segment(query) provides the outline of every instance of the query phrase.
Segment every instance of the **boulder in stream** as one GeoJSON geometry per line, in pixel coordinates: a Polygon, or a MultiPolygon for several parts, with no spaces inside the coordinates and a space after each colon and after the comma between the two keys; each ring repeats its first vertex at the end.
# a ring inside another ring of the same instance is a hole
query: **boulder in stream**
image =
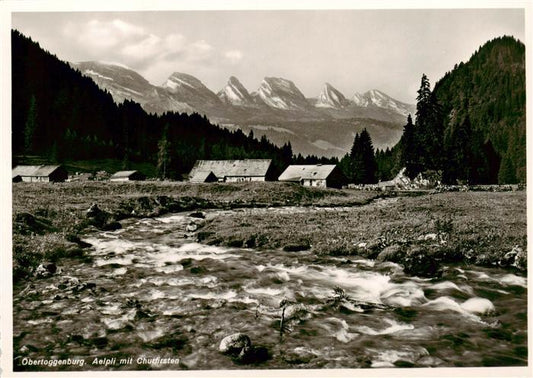
{"type": "Polygon", "coordinates": [[[186,226],[186,231],[190,232],[194,232],[198,229],[198,225],[196,223],[192,222],[186,226]]]}
{"type": "Polygon", "coordinates": [[[383,261],[400,262],[403,255],[402,249],[400,245],[396,244],[395,244],[388,246],[383,249],[376,258],[377,261],[383,261]]]}
{"type": "Polygon", "coordinates": [[[121,228],[121,224],[114,219],[113,218],[110,213],[100,209],[96,203],[93,203],[86,212],[87,225],[94,226],[99,229],[109,231],[119,229],[121,228]]]}
{"type": "Polygon", "coordinates": [[[240,355],[238,354],[246,353],[251,347],[251,341],[249,337],[245,334],[241,333],[236,333],[225,337],[221,342],[219,346],[219,352],[226,354],[235,354],[240,355]]]}
{"type": "Polygon", "coordinates": [[[194,218],[205,219],[206,215],[205,212],[201,211],[195,211],[197,212],[190,213],[189,216],[190,217],[194,218]]]}
{"type": "Polygon", "coordinates": [[[410,275],[422,277],[438,277],[442,275],[442,271],[439,260],[435,258],[435,252],[429,248],[424,248],[417,246],[412,246],[406,254],[401,263],[404,267],[404,272],[410,275]]]}
{"type": "Polygon", "coordinates": [[[39,278],[44,278],[49,277],[53,275],[57,272],[57,265],[52,262],[43,262],[36,268],[35,272],[35,276],[39,278]]]}
{"type": "Polygon", "coordinates": [[[499,261],[499,265],[503,267],[509,267],[511,266],[520,269],[527,269],[527,253],[517,245],[512,248],[512,250],[506,253],[499,261]]]}
{"type": "Polygon", "coordinates": [[[259,346],[252,346],[252,343],[249,337],[243,333],[236,333],[223,338],[219,346],[219,351],[232,357],[235,362],[241,364],[256,364],[261,363],[269,359],[270,355],[267,348],[259,346]]]}

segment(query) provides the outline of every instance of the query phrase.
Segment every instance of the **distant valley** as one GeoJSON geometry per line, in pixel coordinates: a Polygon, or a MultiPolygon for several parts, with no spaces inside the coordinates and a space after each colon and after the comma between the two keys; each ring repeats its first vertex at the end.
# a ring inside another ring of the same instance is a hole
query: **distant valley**
{"type": "Polygon", "coordinates": [[[246,133],[252,131],[257,138],[264,135],[279,146],[290,140],[295,154],[326,156],[342,156],[350,149],[355,134],[366,128],[372,136],[375,148],[392,147],[400,139],[407,115],[415,111],[415,106],[398,101],[378,90],[370,90],[362,94],[356,93],[349,99],[329,83],[325,83],[321,92],[314,98],[306,98],[293,82],[283,78],[265,77],[256,91],[250,93],[235,76],[230,77],[225,87],[215,94],[198,79],[188,74],[175,72],[160,86],[155,86],[133,70],[121,65],[98,62],[70,63],[83,74],[92,78],[99,87],[108,91],[117,103],[128,99],[139,103],[148,113],[162,114],[168,111],[205,114],[210,120],[230,130],[239,129],[246,133]]]}

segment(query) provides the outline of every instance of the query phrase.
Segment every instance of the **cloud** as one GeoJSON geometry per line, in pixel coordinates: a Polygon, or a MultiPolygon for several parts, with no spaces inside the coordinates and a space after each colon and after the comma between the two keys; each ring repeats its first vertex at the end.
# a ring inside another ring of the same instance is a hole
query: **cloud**
{"type": "Polygon", "coordinates": [[[70,38],[74,37],[81,46],[86,46],[100,51],[110,49],[125,41],[132,41],[142,37],[145,33],[144,29],[117,19],[111,21],[105,22],[94,19],[84,24],[74,23],[70,22],[66,24],[64,32],[70,38]]]}
{"type": "Polygon", "coordinates": [[[224,58],[231,64],[235,64],[239,63],[242,59],[243,57],[243,53],[239,50],[229,50],[224,53],[224,58]]]}
{"type": "Polygon", "coordinates": [[[74,39],[79,48],[88,52],[88,59],[115,61],[121,62],[135,69],[145,70],[161,61],[172,63],[176,66],[188,66],[192,63],[206,63],[211,62],[215,55],[215,49],[206,40],[188,41],[186,37],[178,33],[173,33],[163,36],[158,35],[148,32],[142,27],[117,19],[109,21],[102,21],[94,19],[84,23],[68,23],[63,31],[66,37],[74,39]]]}

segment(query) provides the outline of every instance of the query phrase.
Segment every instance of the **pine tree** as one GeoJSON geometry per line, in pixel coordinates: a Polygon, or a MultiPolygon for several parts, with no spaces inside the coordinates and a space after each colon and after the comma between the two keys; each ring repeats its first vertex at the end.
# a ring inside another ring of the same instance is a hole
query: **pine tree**
{"type": "Polygon", "coordinates": [[[440,170],[442,163],[441,154],[442,156],[443,131],[440,107],[436,97],[431,91],[429,80],[425,74],[422,75],[420,90],[418,89],[416,119],[414,131],[414,141],[413,158],[411,168],[408,173],[411,179],[419,173],[428,170],[440,170]]]}
{"type": "Polygon", "coordinates": [[[508,184],[514,184],[518,182],[515,171],[516,172],[512,159],[509,153],[503,157],[498,175],[498,182],[508,184]]]}
{"type": "Polygon", "coordinates": [[[450,136],[446,142],[446,157],[447,155],[443,178],[445,182],[453,184],[460,182],[471,183],[473,176],[473,164],[474,158],[472,148],[473,139],[470,119],[467,113],[464,120],[453,129],[450,136]]]}
{"type": "Polygon", "coordinates": [[[33,94],[30,99],[30,103],[27,118],[25,123],[24,132],[24,154],[26,155],[30,153],[33,147],[33,141],[35,129],[37,128],[37,113],[36,98],[33,94]]]}
{"type": "Polygon", "coordinates": [[[167,170],[171,160],[170,155],[170,143],[167,136],[168,132],[168,124],[166,124],[163,131],[162,135],[158,143],[158,149],[157,172],[158,177],[163,180],[167,178],[168,171],[167,170]]]}
{"type": "Polygon", "coordinates": [[[360,134],[356,134],[350,155],[351,163],[351,170],[352,172],[351,177],[354,183],[359,184],[370,184],[376,182],[377,163],[376,162],[374,150],[371,138],[365,127],[360,134]]]}
{"type": "Polygon", "coordinates": [[[415,127],[412,121],[411,115],[409,113],[406,124],[404,127],[403,133],[400,142],[401,149],[400,156],[401,165],[406,168],[406,174],[410,177],[416,176],[418,170],[419,170],[417,162],[418,162],[417,149],[415,137],[415,127]]]}
{"type": "Polygon", "coordinates": [[[291,162],[293,158],[293,155],[292,146],[290,142],[291,141],[288,142],[282,146],[281,152],[282,156],[282,163],[285,165],[289,165],[291,162]]]}
{"type": "MultiPolygon", "coordinates": [[[[348,153],[343,156],[338,164],[339,168],[346,178],[347,178],[348,182],[353,182],[353,178],[352,163],[350,156],[348,153]]],[[[299,154],[297,160],[296,158],[296,163],[299,164],[301,163],[298,158],[302,156],[299,154]]]]}

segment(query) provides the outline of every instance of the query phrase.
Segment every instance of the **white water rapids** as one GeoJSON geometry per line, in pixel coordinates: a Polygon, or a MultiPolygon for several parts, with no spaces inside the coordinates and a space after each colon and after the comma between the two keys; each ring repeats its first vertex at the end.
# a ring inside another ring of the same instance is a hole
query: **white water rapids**
{"type": "MultiPolygon", "coordinates": [[[[318,257],[308,251],[300,252],[225,248],[198,244],[186,227],[194,220],[184,213],[152,219],[127,220],[119,231],[94,233],[83,240],[92,245],[92,261],[65,267],[63,272],[84,282],[93,282],[100,291],[80,291],[61,299],[60,277],[47,283],[48,288],[40,288],[61,316],[53,334],[38,321],[46,316],[39,312],[39,305],[32,309],[30,322],[24,325],[29,331],[49,338],[67,340],[53,353],[74,352],[80,355],[141,355],[148,358],[165,355],[179,357],[182,365],[159,367],[163,369],[216,369],[239,368],[227,357],[216,351],[221,339],[238,331],[247,334],[255,345],[265,346],[270,351],[270,359],[255,368],[339,368],[417,366],[421,367],[519,365],[527,364],[527,301],[526,278],[504,270],[464,266],[448,267],[443,277],[436,279],[424,279],[404,275],[401,265],[358,258],[318,257]],[[280,340],[281,300],[289,301],[284,314],[287,328],[280,340]],[[102,345],[93,346],[94,340],[101,340],[102,345]]],[[[46,346],[44,341],[35,345],[37,352],[46,346]]],[[[23,301],[18,306],[32,307],[23,301]]]]}

